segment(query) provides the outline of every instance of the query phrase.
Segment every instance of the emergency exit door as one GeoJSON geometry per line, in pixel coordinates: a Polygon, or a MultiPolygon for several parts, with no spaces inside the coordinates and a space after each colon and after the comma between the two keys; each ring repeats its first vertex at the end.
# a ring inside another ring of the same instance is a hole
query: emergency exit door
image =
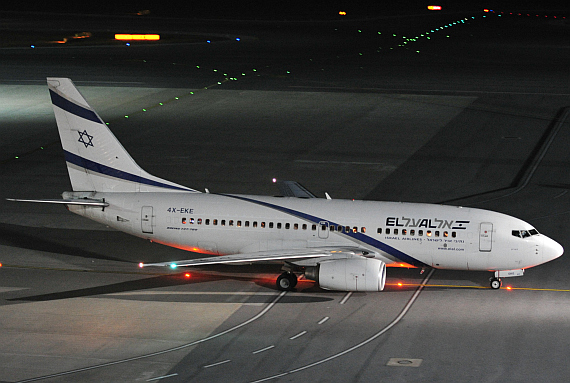
{"type": "Polygon", "coordinates": [[[154,219],[153,216],[153,207],[151,206],[143,206],[141,212],[141,222],[142,232],[145,233],[149,234],[153,234],[154,219]]]}
{"type": "Polygon", "coordinates": [[[481,223],[480,226],[479,244],[479,248],[481,252],[490,252],[492,249],[492,243],[493,223],[481,223]]]}

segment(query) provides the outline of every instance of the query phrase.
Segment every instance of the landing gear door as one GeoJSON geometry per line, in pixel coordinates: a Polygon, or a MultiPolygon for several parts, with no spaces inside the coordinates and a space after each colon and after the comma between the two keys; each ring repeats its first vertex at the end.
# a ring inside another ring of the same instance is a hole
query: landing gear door
{"type": "Polygon", "coordinates": [[[482,252],[490,252],[492,249],[492,243],[493,223],[484,223],[484,222],[480,224],[479,245],[479,250],[482,252]]]}
{"type": "Polygon", "coordinates": [[[149,234],[153,234],[154,219],[153,214],[153,207],[151,206],[143,206],[141,212],[141,224],[142,232],[145,233],[149,234]]]}

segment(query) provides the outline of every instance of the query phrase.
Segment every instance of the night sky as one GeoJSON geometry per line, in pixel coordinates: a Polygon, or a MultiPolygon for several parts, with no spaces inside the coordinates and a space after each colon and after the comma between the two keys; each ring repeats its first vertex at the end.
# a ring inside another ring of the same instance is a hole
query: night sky
{"type": "Polygon", "coordinates": [[[149,16],[162,17],[226,19],[261,19],[284,20],[331,19],[338,18],[338,11],[346,11],[349,18],[378,17],[405,14],[416,14],[427,13],[427,5],[435,4],[442,5],[445,11],[477,11],[487,8],[499,10],[559,10],[569,12],[570,2],[566,0],[484,0],[464,1],[444,0],[440,1],[418,0],[396,0],[392,2],[384,0],[373,1],[353,0],[349,1],[335,0],[310,0],[306,1],[276,0],[254,0],[229,2],[225,0],[210,0],[206,1],[188,0],[182,2],[176,1],[144,1],[124,1],[111,4],[104,2],[72,2],[52,1],[43,3],[26,1],[12,2],[1,7],[0,11],[38,12],[92,14],[122,15],[133,14],[143,10],[150,10],[149,16]]]}

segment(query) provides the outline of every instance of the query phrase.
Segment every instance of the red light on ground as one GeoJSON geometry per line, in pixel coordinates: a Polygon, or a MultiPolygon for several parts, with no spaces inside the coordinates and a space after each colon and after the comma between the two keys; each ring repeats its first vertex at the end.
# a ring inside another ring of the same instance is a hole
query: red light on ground
{"type": "Polygon", "coordinates": [[[190,273],[186,273],[185,276],[186,278],[190,278],[191,276],[191,274],[190,273]]]}
{"type": "Polygon", "coordinates": [[[344,16],[347,14],[345,11],[339,11],[339,15],[344,16]]]}
{"type": "Polygon", "coordinates": [[[507,286],[506,290],[507,289],[508,290],[512,290],[512,287],[511,286],[507,286]]]}
{"type": "Polygon", "coordinates": [[[398,285],[400,287],[404,286],[403,285],[403,283],[399,282],[398,285]]]}
{"type": "Polygon", "coordinates": [[[2,263],[0,263],[0,267],[2,267],[2,263]]]}
{"type": "Polygon", "coordinates": [[[487,13],[491,10],[487,9],[483,9],[484,10],[482,11],[487,13]]]}
{"type": "Polygon", "coordinates": [[[143,268],[144,266],[145,265],[141,262],[140,264],[139,262],[139,268],[143,268]]]}
{"type": "Polygon", "coordinates": [[[438,5],[428,5],[427,8],[428,10],[433,11],[437,11],[442,10],[442,6],[438,5]]]}

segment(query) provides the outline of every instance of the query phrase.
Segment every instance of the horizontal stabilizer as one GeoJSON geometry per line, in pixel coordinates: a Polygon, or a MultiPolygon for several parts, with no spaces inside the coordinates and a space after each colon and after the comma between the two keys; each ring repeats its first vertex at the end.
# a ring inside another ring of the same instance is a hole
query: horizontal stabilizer
{"type": "Polygon", "coordinates": [[[15,199],[7,198],[8,201],[21,202],[45,203],[54,204],[77,205],[83,206],[104,207],[110,206],[108,205],[110,204],[101,200],[89,199],[15,199]]]}

